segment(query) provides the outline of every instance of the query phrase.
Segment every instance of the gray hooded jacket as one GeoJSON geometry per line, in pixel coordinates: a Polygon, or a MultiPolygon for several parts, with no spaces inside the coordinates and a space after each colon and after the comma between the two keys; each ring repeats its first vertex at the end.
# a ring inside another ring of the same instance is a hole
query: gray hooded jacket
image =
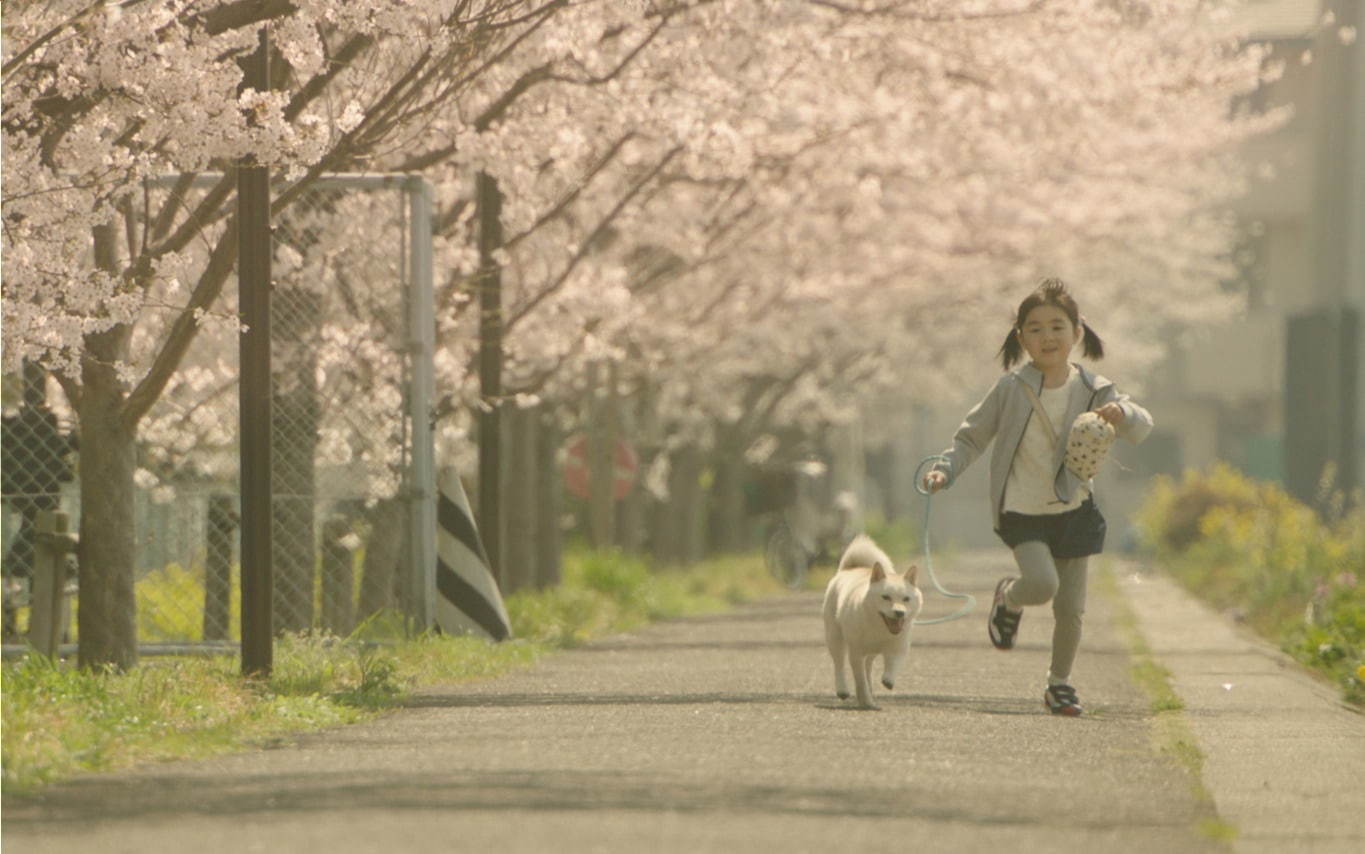
{"type": "MultiPolygon", "coordinates": [[[[995,446],[991,456],[989,478],[993,528],[999,528],[1004,502],[1005,485],[1016,453],[1034,409],[1030,397],[1020,383],[1028,383],[1036,392],[1042,392],[1043,374],[1030,363],[1005,373],[981,402],[971,409],[953,437],[953,445],[942,453],[947,459],[936,464],[934,470],[941,471],[948,477],[945,487],[950,487],[994,439],[995,446]]],[[[1126,418],[1116,428],[1117,435],[1136,444],[1144,440],[1154,427],[1152,417],[1145,409],[1117,390],[1111,381],[1076,364],[1080,378],[1070,396],[1063,424],[1058,426],[1058,436],[1066,437],[1076,416],[1111,402],[1119,403],[1126,418]]],[[[1066,441],[1059,441],[1054,451],[1055,491],[1059,500],[1069,503],[1082,483],[1081,479],[1064,466],[1066,441]]]]}

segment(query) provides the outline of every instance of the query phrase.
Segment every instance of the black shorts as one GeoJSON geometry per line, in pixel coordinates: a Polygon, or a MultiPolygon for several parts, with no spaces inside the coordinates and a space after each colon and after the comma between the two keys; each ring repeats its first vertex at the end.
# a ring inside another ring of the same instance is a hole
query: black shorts
{"type": "Polygon", "coordinates": [[[1026,541],[1040,541],[1046,544],[1055,559],[1072,559],[1102,553],[1107,524],[1092,498],[1087,498],[1078,508],[1063,513],[1046,515],[1034,515],[1006,512],[1001,515],[999,528],[995,531],[1011,549],[1026,541]]]}

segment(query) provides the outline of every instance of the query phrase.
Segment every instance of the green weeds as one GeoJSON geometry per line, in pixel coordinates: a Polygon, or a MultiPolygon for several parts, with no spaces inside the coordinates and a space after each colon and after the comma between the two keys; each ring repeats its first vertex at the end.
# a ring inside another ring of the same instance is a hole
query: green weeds
{"type": "Polygon", "coordinates": [[[1186,706],[1172,686],[1170,671],[1156,660],[1146,639],[1141,632],[1137,618],[1130,603],[1121,594],[1112,567],[1105,565],[1097,578],[1099,589],[1116,610],[1116,625],[1130,652],[1130,674],[1135,684],[1147,695],[1153,715],[1151,737],[1154,747],[1185,772],[1191,792],[1202,814],[1196,828],[1201,835],[1214,840],[1229,842],[1237,836],[1237,830],[1218,816],[1212,796],[1203,782],[1204,755],[1183,712],[1186,706]]]}
{"type": "Polygon", "coordinates": [[[383,613],[345,640],[320,634],[288,635],[276,641],[272,676],[267,681],[242,678],[237,657],[150,659],[128,672],[90,672],[37,656],[3,666],[2,724],[4,792],[22,792],[85,772],[109,770],[145,761],[206,756],[280,740],[288,735],[366,719],[398,705],[420,687],[495,676],[526,666],[553,649],[577,646],[605,633],[625,630],[655,620],[720,610],[783,590],[753,557],[719,558],[685,570],[653,570],[646,562],[619,554],[581,551],[566,555],[564,583],[556,588],[516,593],[506,600],[516,639],[496,645],[477,638],[428,634],[395,644],[378,644],[365,638],[401,635],[401,616],[383,613]]]}
{"type": "Polygon", "coordinates": [[[1292,498],[1276,485],[1252,480],[1226,465],[1217,465],[1206,472],[1188,471],[1180,481],[1160,477],[1140,510],[1138,522],[1149,548],[1178,581],[1212,605],[1231,612],[1300,661],[1336,681],[1348,702],[1365,704],[1365,587],[1360,576],[1365,568],[1365,506],[1346,514],[1339,498],[1322,502],[1329,509],[1322,515],[1292,498]]]}
{"type": "MultiPolygon", "coordinates": [[[[139,761],[212,755],[302,729],[315,729],[362,719],[369,695],[355,695],[363,681],[358,676],[355,651],[338,645],[332,654],[320,657],[311,638],[285,637],[277,643],[275,677],[260,683],[238,676],[236,660],[224,657],[184,658],[149,661],[126,673],[85,671],[36,655],[4,668],[3,725],[3,781],[6,792],[25,790],[84,771],[116,768],[139,761]]],[[[373,695],[389,689],[372,684],[368,688],[373,695]]]]}
{"type": "Polygon", "coordinates": [[[507,598],[506,604],[515,636],[551,647],[573,648],[605,632],[625,630],[653,621],[718,611],[784,590],[755,559],[744,555],[718,558],[685,569],[652,570],[646,561],[615,552],[574,553],[565,565],[563,582],[559,587],[519,592],[507,598]]]}

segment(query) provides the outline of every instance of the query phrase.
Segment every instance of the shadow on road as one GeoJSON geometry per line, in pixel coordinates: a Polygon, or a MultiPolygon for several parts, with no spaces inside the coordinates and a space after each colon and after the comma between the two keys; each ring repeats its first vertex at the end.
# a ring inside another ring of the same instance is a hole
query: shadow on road
{"type": "MultiPolygon", "coordinates": [[[[373,810],[465,812],[480,811],[599,811],[605,813],[617,811],[736,814],[755,813],[862,818],[909,818],[988,825],[1038,826],[1039,815],[1001,805],[977,810],[944,805],[930,774],[894,789],[765,785],[671,779],[667,774],[528,769],[490,772],[468,771],[441,774],[387,773],[366,775],[364,779],[325,773],[269,774],[233,777],[227,787],[210,778],[171,775],[147,777],[117,785],[98,779],[68,783],[59,797],[42,804],[22,798],[5,812],[7,830],[69,822],[65,829],[97,823],[105,827],[196,814],[216,816],[351,812],[373,810]]],[[[1123,822],[1076,819],[1076,826],[1110,831],[1127,826],[1123,822]]],[[[1056,829],[1059,822],[1052,816],[1048,827],[1056,829]]]]}
{"type": "Polygon", "coordinates": [[[572,706],[660,706],[721,704],[730,705],[808,705],[817,701],[815,696],[786,693],[687,693],[665,694],[629,693],[507,693],[483,695],[425,695],[412,698],[406,705],[418,708],[498,708],[572,706]]]}
{"type": "MultiPolygon", "coordinates": [[[[612,693],[556,693],[515,693],[463,695],[424,695],[412,698],[406,705],[412,708],[465,708],[498,709],[544,707],[669,706],[703,705],[744,706],[751,705],[800,706],[831,711],[862,711],[851,701],[840,701],[831,695],[803,693],[760,693],[726,692],[660,694],[618,692],[612,693]]],[[[929,710],[949,710],[993,716],[1048,716],[1040,697],[1037,702],[1014,695],[1009,696],[906,694],[877,694],[876,701],[885,711],[922,709],[929,710]]],[[[1066,722],[1073,726],[1086,726],[1107,719],[1142,719],[1146,713],[1142,708],[1111,707],[1094,710],[1090,717],[1066,722]]]]}

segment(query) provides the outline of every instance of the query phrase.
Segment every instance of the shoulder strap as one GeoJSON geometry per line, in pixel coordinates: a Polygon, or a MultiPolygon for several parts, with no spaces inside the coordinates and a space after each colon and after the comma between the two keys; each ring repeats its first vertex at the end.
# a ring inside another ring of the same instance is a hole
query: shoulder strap
{"type": "Polygon", "coordinates": [[[1016,376],[1020,385],[1024,388],[1032,403],[1034,410],[1041,419],[1050,440],[1051,445],[1055,448],[1057,444],[1057,434],[1048,416],[1038,395],[1028,382],[1016,376]]]}

